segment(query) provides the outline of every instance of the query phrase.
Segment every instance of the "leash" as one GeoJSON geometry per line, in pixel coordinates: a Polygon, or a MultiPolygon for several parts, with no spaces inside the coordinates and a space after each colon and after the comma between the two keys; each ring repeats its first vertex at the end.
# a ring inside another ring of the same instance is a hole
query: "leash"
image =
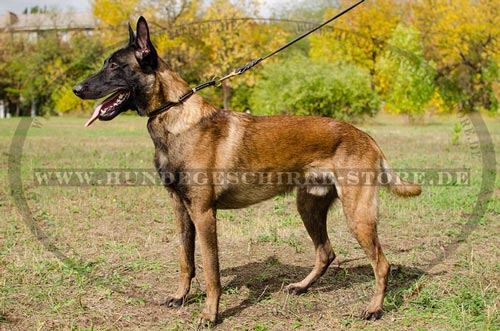
{"type": "Polygon", "coordinates": [[[299,41],[345,14],[361,4],[365,0],[361,0],[346,9],[310,30],[297,37],[291,41],[268,54],[262,57],[256,59],[243,66],[238,67],[232,72],[221,78],[211,80],[196,86],[181,96],[177,102],[172,101],[151,112],[147,115],[149,118],[153,118],[175,106],[176,106],[182,103],[199,91],[211,86],[220,86],[222,82],[233,77],[244,73],[263,61],[273,56],[299,41]]]}

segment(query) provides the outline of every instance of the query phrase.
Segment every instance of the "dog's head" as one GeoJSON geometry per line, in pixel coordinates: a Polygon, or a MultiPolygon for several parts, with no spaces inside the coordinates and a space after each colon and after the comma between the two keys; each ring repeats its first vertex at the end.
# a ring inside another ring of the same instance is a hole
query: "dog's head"
{"type": "Polygon", "coordinates": [[[111,120],[122,112],[129,110],[136,110],[142,115],[146,115],[146,109],[151,98],[147,91],[152,91],[155,80],[155,72],[159,64],[159,59],[157,53],[150,40],[149,29],[145,19],[141,16],[137,22],[136,35],[129,24],[129,45],[111,54],[105,61],[102,70],[73,87],[73,92],[82,99],[97,99],[109,96],[95,109],[93,114],[85,126],[89,126],[97,119],[105,121],[111,120]]]}

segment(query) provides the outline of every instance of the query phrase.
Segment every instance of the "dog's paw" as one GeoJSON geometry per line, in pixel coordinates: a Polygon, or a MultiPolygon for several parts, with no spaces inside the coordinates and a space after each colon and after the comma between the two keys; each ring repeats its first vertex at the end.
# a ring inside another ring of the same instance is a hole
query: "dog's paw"
{"type": "Polygon", "coordinates": [[[166,298],[166,300],[160,303],[161,306],[172,307],[179,307],[183,305],[185,301],[185,298],[183,297],[177,298],[179,297],[170,296],[166,298]]]}
{"type": "Polygon", "coordinates": [[[217,317],[215,314],[209,314],[204,312],[202,313],[201,313],[199,318],[197,328],[198,330],[209,329],[216,325],[217,317]]]}
{"type": "Polygon", "coordinates": [[[304,287],[299,285],[296,283],[295,283],[287,286],[286,286],[284,290],[290,294],[299,295],[304,293],[307,292],[307,288],[304,287]]]}
{"type": "Polygon", "coordinates": [[[367,320],[377,320],[381,318],[383,313],[383,311],[381,307],[374,309],[368,309],[368,308],[363,311],[361,315],[361,318],[367,320]]]}

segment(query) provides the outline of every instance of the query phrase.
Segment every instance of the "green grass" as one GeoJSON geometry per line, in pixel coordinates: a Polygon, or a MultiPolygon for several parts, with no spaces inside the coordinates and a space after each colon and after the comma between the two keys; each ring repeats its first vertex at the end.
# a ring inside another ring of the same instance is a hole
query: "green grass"
{"type": "MultiPolygon", "coordinates": [[[[384,250],[392,266],[383,319],[374,323],[356,318],[369,300],[373,285],[373,275],[368,261],[347,228],[338,204],[329,213],[329,234],[338,259],[325,275],[303,296],[289,296],[282,289],[286,284],[299,280],[309,272],[314,262],[313,248],[295,208],[293,194],[276,198],[247,209],[218,212],[221,271],[224,293],[221,299],[222,322],[214,329],[225,330],[500,330],[500,178],[494,184],[493,199],[487,207],[484,217],[475,224],[469,223],[480,189],[483,163],[471,144],[474,137],[458,127],[454,118],[431,118],[425,125],[409,126],[399,117],[382,116],[360,127],[375,137],[394,168],[428,169],[469,168],[471,176],[469,186],[425,186],[421,196],[413,199],[401,199],[381,190],[379,234],[384,250]]],[[[203,271],[199,266],[187,306],[177,309],[168,309],[157,304],[169,293],[175,290],[178,273],[177,242],[172,211],[168,205],[167,194],[161,186],[125,187],[94,186],[88,187],[36,186],[32,171],[39,168],[118,169],[152,169],[153,146],[148,135],[144,118],[122,116],[109,123],[99,122],[89,129],[82,128],[86,118],[62,118],[40,119],[28,132],[22,151],[21,174],[25,198],[34,219],[32,224],[24,222],[13,198],[7,169],[12,138],[19,123],[18,119],[0,120],[1,169],[0,174],[0,330],[193,330],[205,299],[203,271]],[[32,229],[33,224],[44,233],[37,239],[32,229]]],[[[500,121],[485,119],[496,148],[500,151],[500,121]]],[[[197,266],[202,264],[197,254],[197,266]]]]}

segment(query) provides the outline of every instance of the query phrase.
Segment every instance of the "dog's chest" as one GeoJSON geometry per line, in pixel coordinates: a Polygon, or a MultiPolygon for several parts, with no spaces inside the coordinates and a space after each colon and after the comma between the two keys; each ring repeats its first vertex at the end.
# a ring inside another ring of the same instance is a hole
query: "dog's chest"
{"type": "Polygon", "coordinates": [[[173,155],[167,151],[160,149],[156,149],[155,154],[154,163],[161,180],[165,187],[172,190],[177,191],[184,191],[187,189],[184,180],[186,170],[184,168],[184,164],[181,162],[173,155]]]}
{"type": "Polygon", "coordinates": [[[154,161],[157,171],[161,171],[166,170],[169,168],[169,160],[168,153],[159,149],[155,149],[155,154],[154,161]]]}
{"type": "Polygon", "coordinates": [[[177,177],[175,175],[178,171],[172,165],[169,161],[169,157],[167,152],[159,149],[155,150],[154,164],[160,178],[165,187],[171,189],[175,187],[176,182],[175,178],[177,177]]]}

